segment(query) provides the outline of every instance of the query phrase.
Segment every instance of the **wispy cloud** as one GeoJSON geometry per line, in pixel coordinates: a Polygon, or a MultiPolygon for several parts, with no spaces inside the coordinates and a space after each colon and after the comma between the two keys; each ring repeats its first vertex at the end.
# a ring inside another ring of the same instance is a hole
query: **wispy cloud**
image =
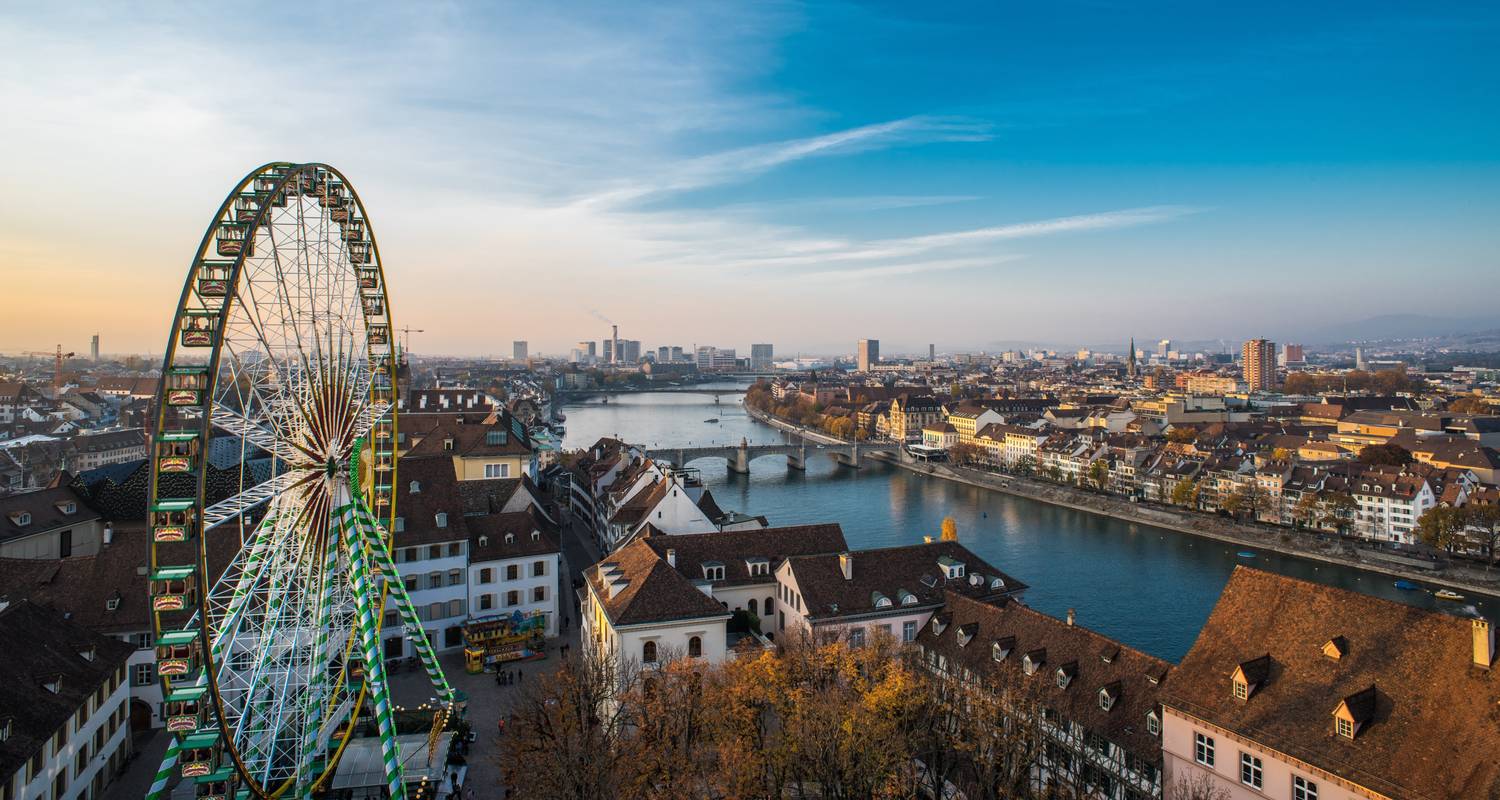
{"type": "Polygon", "coordinates": [[[574,205],[586,207],[617,207],[652,196],[736,183],[803,160],[853,154],[883,148],[947,142],[980,142],[991,138],[988,124],[972,120],[913,116],[902,119],[851,128],[820,135],[749,146],[663,164],[648,178],[631,181],[579,199],[574,205]]]}

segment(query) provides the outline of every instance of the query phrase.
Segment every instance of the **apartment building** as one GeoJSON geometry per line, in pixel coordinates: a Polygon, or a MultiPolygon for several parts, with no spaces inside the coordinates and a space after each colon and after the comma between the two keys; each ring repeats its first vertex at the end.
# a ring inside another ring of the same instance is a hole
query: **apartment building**
{"type": "Polygon", "coordinates": [[[0,662],[0,797],[24,800],[93,800],[100,797],[130,756],[129,694],[125,666],[133,648],[124,642],[92,632],[66,619],[62,614],[24,600],[12,603],[0,602],[0,648],[7,654],[0,662]]]}

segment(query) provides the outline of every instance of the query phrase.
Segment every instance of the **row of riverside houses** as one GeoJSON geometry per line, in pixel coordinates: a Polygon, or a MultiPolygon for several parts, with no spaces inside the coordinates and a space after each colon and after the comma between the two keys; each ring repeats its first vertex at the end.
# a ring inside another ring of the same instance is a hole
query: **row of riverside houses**
{"type": "MultiPolygon", "coordinates": [[[[825,412],[853,414],[867,433],[943,450],[953,462],[1098,490],[1141,502],[1153,502],[1401,545],[1417,544],[1417,521],[1430,508],[1494,503],[1500,490],[1500,416],[1421,411],[1405,397],[1323,398],[1320,402],[1251,404],[1242,398],[1176,394],[1142,398],[1103,396],[1068,401],[1051,398],[970,399],[943,405],[935,397],[903,393],[853,410],[832,399],[825,412]]],[[[1483,557],[1491,556],[1491,537],[1476,529],[1452,549],[1483,557]]]]}
{"type": "MultiPolygon", "coordinates": [[[[861,646],[879,636],[895,637],[935,678],[995,693],[1005,714],[1035,714],[1046,739],[1030,771],[1034,789],[1077,789],[1102,800],[1172,797],[1178,786],[1198,785],[1201,797],[1303,800],[1500,798],[1500,727],[1495,716],[1500,680],[1493,668],[1494,637],[1488,623],[1425,610],[1240,566],[1234,571],[1207,623],[1182,663],[1175,666],[1076,624],[1032,610],[1021,599],[1027,587],[952,540],[850,552],[837,524],[671,535],[648,526],[625,545],[585,571],[580,631],[586,652],[613,664],[651,669],[678,658],[717,663],[806,637],[861,646]]],[[[979,796],[983,787],[954,785],[950,797],[979,796]]]]}
{"type": "Polygon", "coordinates": [[[766,519],[721,509],[694,469],[680,468],[647,457],[642,449],[613,438],[602,438],[587,450],[573,456],[557,475],[574,518],[590,528],[596,544],[605,552],[619,549],[643,532],[648,525],[663,534],[690,534],[717,531],[752,530],[767,527],[766,519]]]}

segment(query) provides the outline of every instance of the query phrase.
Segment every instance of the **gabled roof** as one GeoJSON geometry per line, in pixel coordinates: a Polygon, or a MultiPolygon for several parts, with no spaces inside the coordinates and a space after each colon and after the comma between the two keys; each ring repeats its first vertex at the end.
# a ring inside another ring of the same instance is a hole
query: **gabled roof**
{"type": "Polygon", "coordinates": [[[758,559],[768,561],[772,573],[786,557],[823,553],[835,553],[848,549],[841,527],[835,523],[766,528],[753,530],[673,535],[657,533],[648,526],[646,534],[640,539],[665,560],[668,549],[674,551],[677,570],[691,579],[703,578],[702,565],[708,561],[721,562],[725,567],[725,580],[715,582],[716,586],[750,585],[775,582],[774,574],[750,576],[749,562],[758,559]]]}
{"type": "Polygon", "coordinates": [[[613,625],[618,626],[665,622],[686,619],[728,617],[729,612],[671,566],[643,539],[635,539],[585,571],[585,577],[613,625]]]}
{"type": "Polygon", "coordinates": [[[1368,788],[1395,797],[1440,800],[1500,797],[1500,729],[1495,702],[1500,696],[1500,670],[1473,667],[1474,634],[1471,620],[1239,566],[1234,572],[1196,642],[1173,675],[1164,703],[1368,788]],[[1359,699],[1370,702],[1368,721],[1353,740],[1333,735],[1332,714],[1340,704],[1374,686],[1376,691],[1359,699]],[[1247,701],[1234,699],[1229,677],[1237,665],[1268,655],[1269,667],[1264,682],[1247,701]],[[1324,646],[1340,636],[1348,649],[1336,660],[1325,655],[1324,646]]]}
{"type": "Polygon", "coordinates": [[[981,599],[992,599],[1021,593],[1027,586],[998,570],[956,541],[937,541],[923,544],[856,551],[852,553],[852,579],[845,579],[838,554],[832,553],[790,557],[787,562],[806,607],[805,616],[814,621],[876,612],[872,597],[878,592],[893,599],[905,591],[916,598],[915,606],[936,606],[943,602],[945,591],[950,590],[981,599]],[[944,559],[964,565],[963,577],[948,578],[941,563],[944,559]]]}
{"type": "Polygon", "coordinates": [[[526,511],[488,514],[466,519],[469,538],[469,560],[472,565],[482,562],[560,553],[557,534],[552,525],[533,508],[526,511]]]}

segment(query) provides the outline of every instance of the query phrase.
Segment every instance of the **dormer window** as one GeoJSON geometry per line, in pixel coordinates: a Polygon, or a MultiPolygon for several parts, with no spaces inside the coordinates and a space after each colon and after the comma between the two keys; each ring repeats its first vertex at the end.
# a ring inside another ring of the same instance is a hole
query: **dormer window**
{"type": "Polygon", "coordinates": [[[499,446],[506,445],[508,441],[508,432],[503,430],[492,430],[486,432],[486,444],[492,446],[499,446]]]}
{"type": "Polygon", "coordinates": [[[1373,685],[1366,689],[1343,699],[1333,711],[1335,734],[1350,739],[1355,739],[1363,726],[1373,717],[1377,699],[1377,690],[1373,685]]]}
{"type": "Polygon", "coordinates": [[[96,655],[96,649],[91,646],[79,652],[80,657],[87,661],[92,662],[96,655]]]}
{"type": "Polygon", "coordinates": [[[18,512],[9,515],[12,521],[16,526],[21,527],[31,524],[32,518],[29,512],[18,512]]]}
{"type": "Polygon", "coordinates": [[[960,647],[965,647],[974,637],[977,632],[978,626],[975,622],[957,627],[956,638],[960,647]]]}
{"type": "Polygon", "coordinates": [[[1243,701],[1248,700],[1263,683],[1268,679],[1271,665],[1271,658],[1268,654],[1239,664],[1231,675],[1231,690],[1235,699],[1243,701]]]}
{"type": "Polygon", "coordinates": [[[912,593],[903,589],[898,589],[897,594],[899,603],[903,606],[914,605],[918,603],[918,598],[912,593]]]}
{"type": "Polygon", "coordinates": [[[702,566],[705,579],[711,581],[722,581],[725,577],[725,569],[724,565],[718,562],[705,562],[702,566]]]}
{"type": "Polygon", "coordinates": [[[941,635],[946,628],[947,623],[938,615],[933,615],[931,622],[931,626],[932,630],[935,635],[941,635]]]}
{"type": "Polygon", "coordinates": [[[446,512],[437,512],[435,515],[435,526],[439,528],[443,528],[447,527],[448,516],[446,512]]]}
{"type": "Polygon", "coordinates": [[[1022,662],[1023,670],[1027,675],[1033,675],[1045,662],[1045,649],[1040,649],[1029,652],[1025,655],[1022,662]]]}
{"type": "Polygon", "coordinates": [[[540,537],[540,532],[536,530],[531,531],[531,537],[532,541],[538,541],[540,537]]]}
{"type": "Polygon", "coordinates": [[[118,610],[122,597],[121,593],[117,590],[106,601],[106,611],[113,612],[118,610]]]}
{"type": "Polygon", "coordinates": [[[452,451],[454,448],[454,441],[452,437],[446,437],[443,441],[443,447],[444,451],[452,451]]]}
{"type": "Polygon", "coordinates": [[[872,606],[876,608],[883,608],[890,607],[894,604],[888,597],[877,591],[872,593],[872,606]]]}
{"type": "Polygon", "coordinates": [[[0,742],[7,741],[13,730],[13,718],[7,717],[0,720],[0,742]]]}
{"type": "Polygon", "coordinates": [[[483,548],[487,546],[489,540],[487,535],[481,535],[478,539],[478,547],[483,548]]]}
{"type": "Polygon", "coordinates": [[[1057,669],[1055,673],[1055,679],[1058,687],[1064,689],[1068,687],[1076,672],[1076,666],[1072,664],[1068,664],[1057,669]]]}
{"type": "Polygon", "coordinates": [[[61,513],[65,515],[71,515],[76,513],[76,503],[71,501],[57,503],[56,506],[61,513]]]}
{"type": "Polygon", "coordinates": [[[43,686],[48,692],[56,694],[60,693],[61,683],[62,677],[60,675],[43,681],[43,686]]]}
{"type": "Polygon", "coordinates": [[[1116,695],[1107,688],[1101,688],[1098,694],[1098,703],[1100,708],[1105,711],[1110,711],[1116,699],[1116,695]]]}
{"type": "Polygon", "coordinates": [[[505,544],[509,545],[514,543],[515,538],[513,533],[506,533],[504,537],[505,544]]]}
{"type": "Polygon", "coordinates": [[[416,494],[420,493],[421,489],[420,482],[414,480],[409,483],[409,494],[416,494]]]}
{"type": "Polygon", "coordinates": [[[999,577],[995,577],[990,580],[989,588],[992,590],[1000,590],[1005,588],[1005,583],[1003,579],[999,577]]]}
{"type": "Polygon", "coordinates": [[[1013,647],[1014,640],[1010,636],[1005,639],[997,641],[992,644],[992,659],[997,662],[1002,662],[1007,658],[1013,647]]]}
{"type": "Polygon", "coordinates": [[[1160,720],[1154,709],[1153,711],[1147,713],[1146,724],[1148,732],[1153,736],[1160,736],[1161,730],[1161,725],[1160,720]]]}
{"type": "Polygon", "coordinates": [[[1322,651],[1324,656],[1335,661],[1341,660],[1344,655],[1348,653],[1349,646],[1347,640],[1341,636],[1335,636],[1322,646],[1322,651]]]}

